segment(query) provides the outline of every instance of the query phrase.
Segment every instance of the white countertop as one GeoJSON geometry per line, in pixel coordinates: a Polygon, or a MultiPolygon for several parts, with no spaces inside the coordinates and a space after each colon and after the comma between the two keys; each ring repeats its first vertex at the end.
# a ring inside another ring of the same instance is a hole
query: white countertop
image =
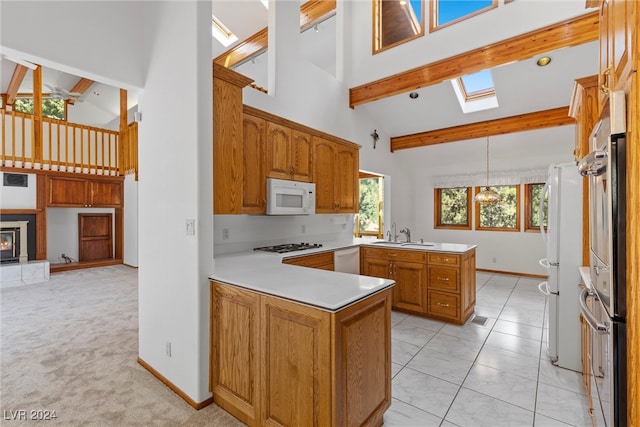
{"type": "Polygon", "coordinates": [[[394,281],[380,278],[329,271],[286,264],[281,263],[283,259],[364,245],[373,247],[380,246],[387,247],[391,246],[399,249],[462,253],[476,247],[475,245],[436,243],[432,246],[401,246],[397,244],[373,244],[372,239],[359,239],[356,238],[342,241],[322,242],[323,246],[319,248],[282,254],[266,252],[252,251],[233,253],[216,256],[214,260],[214,272],[210,275],[210,279],[299,302],[330,311],[336,311],[352,303],[393,285],[394,281]]]}

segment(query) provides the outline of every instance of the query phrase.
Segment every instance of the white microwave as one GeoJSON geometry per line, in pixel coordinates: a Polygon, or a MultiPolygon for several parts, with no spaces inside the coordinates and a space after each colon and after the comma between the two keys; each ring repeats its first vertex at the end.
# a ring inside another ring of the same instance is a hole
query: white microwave
{"type": "Polygon", "coordinates": [[[271,178],[267,178],[267,204],[266,211],[267,215],[302,215],[315,214],[315,183],[311,183],[285,180],[271,178]]]}

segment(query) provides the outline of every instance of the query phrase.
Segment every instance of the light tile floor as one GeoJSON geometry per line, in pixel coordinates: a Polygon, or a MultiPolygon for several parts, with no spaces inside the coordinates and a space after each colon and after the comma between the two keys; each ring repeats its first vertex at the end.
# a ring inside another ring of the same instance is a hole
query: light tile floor
{"type": "Polygon", "coordinates": [[[396,312],[392,312],[392,406],[384,415],[384,426],[533,426],[591,426],[591,421],[587,413],[587,401],[580,373],[552,366],[546,355],[543,341],[545,330],[545,297],[536,289],[540,280],[516,276],[478,272],[477,277],[477,301],[475,314],[489,318],[484,326],[469,322],[461,326],[396,312]]]}

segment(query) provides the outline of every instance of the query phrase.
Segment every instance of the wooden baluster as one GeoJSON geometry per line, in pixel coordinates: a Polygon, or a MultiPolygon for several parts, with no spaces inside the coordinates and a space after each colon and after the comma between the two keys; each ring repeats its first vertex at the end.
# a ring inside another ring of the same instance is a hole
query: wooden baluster
{"type": "Polygon", "coordinates": [[[48,126],[48,159],[45,159],[43,155],[42,163],[43,163],[42,167],[44,170],[44,166],[45,160],[48,160],[50,170],[53,162],[52,147],[52,122],[49,120],[47,120],[48,126]]]}
{"type": "MultiPolygon", "coordinates": [[[[5,120],[6,112],[4,108],[3,108],[0,113],[0,117],[2,121],[0,125],[0,130],[2,133],[1,141],[2,145],[2,165],[3,167],[6,163],[6,154],[5,139],[6,141],[5,134],[5,120]]],[[[3,104],[4,106],[4,101],[3,104]]]]}

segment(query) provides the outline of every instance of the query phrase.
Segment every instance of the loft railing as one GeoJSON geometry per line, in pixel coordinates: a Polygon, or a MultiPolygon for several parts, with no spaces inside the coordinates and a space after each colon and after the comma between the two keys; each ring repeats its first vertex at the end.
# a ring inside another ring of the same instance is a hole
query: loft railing
{"type": "Polygon", "coordinates": [[[2,166],[29,169],[35,169],[114,176],[135,173],[137,181],[137,123],[129,124],[124,138],[116,131],[73,123],[61,120],[43,117],[40,125],[35,116],[11,110],[0,109],[0,132],[1,136],[0,159],[2,166]]]}

